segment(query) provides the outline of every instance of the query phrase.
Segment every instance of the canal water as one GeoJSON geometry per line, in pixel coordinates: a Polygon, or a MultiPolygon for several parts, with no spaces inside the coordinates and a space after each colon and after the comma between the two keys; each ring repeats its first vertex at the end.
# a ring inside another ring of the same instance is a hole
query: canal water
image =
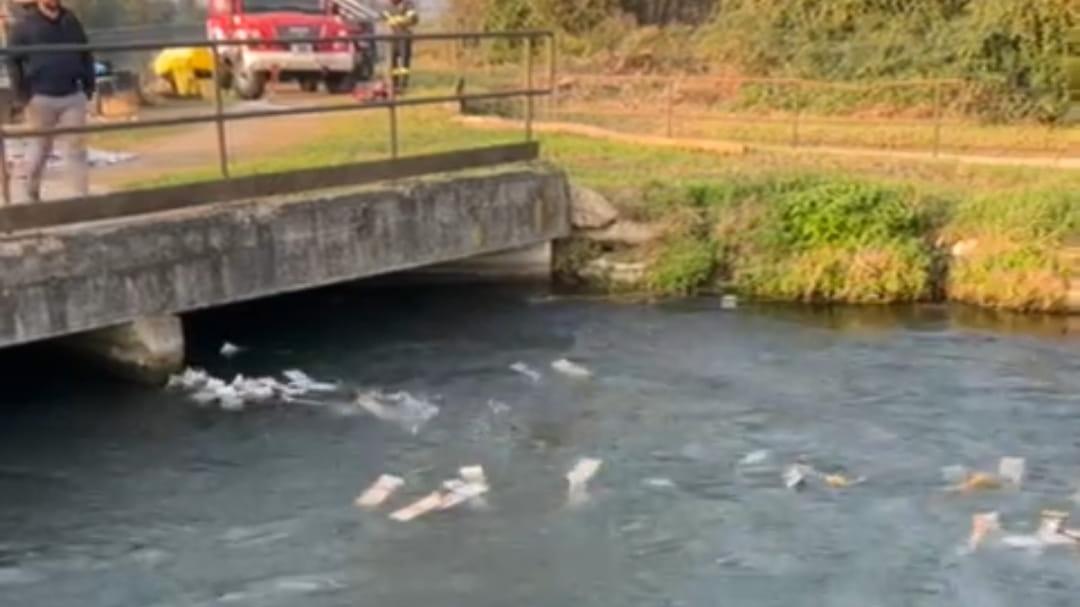
{"type": "Polygon", "coordinates": [[[1043,507],[1080,511],[1073,497],[1080,488],[1080,339],[1063,320],[1011,321],[948,308],[842,309],[749,306],[725,311],[711,299],[652,305],[548,297],[541,293],[499,289],[333,290],[195,316],[190,322],[195,362],[219,377],[274,375],[291,368],[356,389],[402,392],[440,407],[440,414],[415,432],[343,407],[267,403],[235,413],[198,405],[183,394],[106,382],[43,349],[4,353],[0,438],[0,605],[141,607],[222,605],[535,606],[954,606],[1075,605],[1080,592],[1080,551],[1019,552],[993,546],[970,555],[963,550],[973,512],[999,510],[1008,529],[1029,532],[1043,507]],[[484,465],[492,487],[485,507],[466,507],[404,523],[390,521],[387,513],[437,488],[463,465],[484,465]],[[945,493],[941,467],[958,464],[992,471],[1001,456],[1025,457],[1029,471],[1023,489],[964,496],[945,493]],[[866,483],[843,491],[817,486],[796,493],[783,488],[782,468],[802,456],[821,470],[866,477],[866,483]],[[407,484],[388,506],[373,513],[356,509],[352,500],[383,472],[403,476],[407,484]],[[605,461],[585,503],[567,504],[565,473],[583,456],[605,461]],[[594,371],[590,380],[553,372],[550,363],[565,357],[594,371]],[[246,349],[232,360],[216,354],[226,339],[246,349]],[[508,369],[519,361],[542,374],[538,382],[508,369]]]}

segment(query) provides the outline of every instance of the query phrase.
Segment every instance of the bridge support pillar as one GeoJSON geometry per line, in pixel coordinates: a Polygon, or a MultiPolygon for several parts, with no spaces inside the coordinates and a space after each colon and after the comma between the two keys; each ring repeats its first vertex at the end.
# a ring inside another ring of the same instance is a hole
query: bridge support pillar
{"type": "Polygon", "coordinates": [[[170,375],[182,370],[185,359],[185,345],[181,321],[178,316],[165,315],[150,317],[144,317],[125,324],[64,338],[63,343],[71,349],[106,369],[124,378],[152,385],[163,385],[170,375]]]}

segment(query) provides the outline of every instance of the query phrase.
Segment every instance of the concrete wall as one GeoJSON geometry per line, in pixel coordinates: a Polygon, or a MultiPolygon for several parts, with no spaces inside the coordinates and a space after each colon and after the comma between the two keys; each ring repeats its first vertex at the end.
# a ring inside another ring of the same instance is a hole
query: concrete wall
{"type": "Polygon", "coordinates": [[[164,213],[123,220],[78,225],[0,238],[0,347],[116,325],[141,317],[176,313],[467,258],[551,241],[569,233],[569,200],[567,180],[561,172],[541,163],[403,181],[395,184],[328,190],[164,213]]]}

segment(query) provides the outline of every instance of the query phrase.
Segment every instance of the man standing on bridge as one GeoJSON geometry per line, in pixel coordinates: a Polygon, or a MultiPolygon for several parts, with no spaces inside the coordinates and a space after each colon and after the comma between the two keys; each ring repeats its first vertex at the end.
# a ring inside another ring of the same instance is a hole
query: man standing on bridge
{"type": "Polygon", "coordinates": [[[419,23],[419,16],[413,1],[409,0],[391,0],[391,7],[382,14],[393,34],[404,37],[393,41],[392,46],[391,72],[394,90],[398,92],[404,91],[408,86],[411,67],[412,51],[412,41],[409,37],[412,33],[413,28],[419,23]]]}
{"type": "MultiPolygon", "coordinates": [[[[23,104],[29,128],[38,129],[80,127],[86,125],[87,103],[94,93],[96,80],[93,57],[88,51],[62,51],[44,53],[26,52],[11,56],[9,68],[17,102],[23,104]]],[[[75,45],[87,44],[88,40],[84,29],[77,17],[57,0],[36,0],[36,7],[16,22],[10,41],[10,46],[23,48],[44,45],[70,44],[75,45]]],[[[16,176],[15,195],[17,202],[35,202],[40,200],[42,179],[53,145],[52,135],[32,138],[25,149],[23,161],[16,176]]],[[[89,190],[86,153],[83,136],[79,133],[60,136],[62,162],[65,166],[68,195],[74,197],[86,196],[89,190]]]]}

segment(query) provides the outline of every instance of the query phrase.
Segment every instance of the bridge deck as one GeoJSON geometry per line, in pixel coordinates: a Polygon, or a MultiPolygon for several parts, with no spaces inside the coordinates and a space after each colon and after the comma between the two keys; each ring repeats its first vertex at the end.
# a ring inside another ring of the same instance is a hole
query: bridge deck
{"type": "MultiPolygon", "coordinates": [[[[541,163],[527,162],[360,185],[333,184],[337,187],[309,191],[286,187],[280,176],[265,176],[260,186],[276,187],[280,193],[206,205],[213,196],[185,201],[175,193],[166,193],[144,213],[120,218],[94,217],[92,209],[70,204],[8,209],[7,221],[22,228],[0,238],[0,347],[112,326],[143,317],[178,313],[451,261],[546,242],[566,235],[569,230],[569,193],[564,173],[541,163]],[[34,227],[44,220],[52,227],[34,227]]],[[[118,199],[112,205],[136,204],[118,199]]]]}

